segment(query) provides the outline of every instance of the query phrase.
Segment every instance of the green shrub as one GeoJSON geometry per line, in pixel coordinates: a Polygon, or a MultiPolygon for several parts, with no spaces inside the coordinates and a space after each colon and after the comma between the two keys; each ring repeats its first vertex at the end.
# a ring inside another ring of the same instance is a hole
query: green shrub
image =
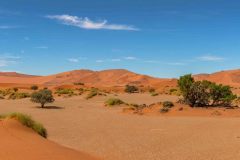
{"type": "Polygon", "coordinates": [[[159,94],[160,93],[153,92],[152,91],[151,96],[158,96],[159,94]]]}
{"type": "Polygon", "coordinates": [[[90,99],[98,95],[99,93],[97,89],[91,89],[91,91],[87,94],[86,99],[90,99]]]}
{"type": "Polygon", "coordinates": [[[81,82],[77,82],[73,84],[75,85],[79,85],[83,86],[85,84],[81,82]]]}
{"type": "Polygon", "coordinates": [[[227,86],[220,85],[204,80],[206,81],[197,81],[195,82],[191,75],[186,75],[181,77],[178,81],[178,85],[180,89],[184,99],[184,102],[188,104],[193,107],[198,106],[206,106],[211,105],[215,106],[218,105],[223,106],[227,106],[231,105],[232,101],[236,99],[236,95],[232,94],[231,87],[227,86]]]}
{"type": "Polygon", "coordinates": [[[125,88],[125,92],[128,93],[135,93],[139,91],[139,89],[135,86],[130,85],[126,85],[125,88]]]}
{"type": "Polygon", "coordinates": [[[32,90],[38,90],[38,86],[36,85],[34,85],[29,88],[32,90]]]}
{"type": "Polygon", "coordinates": [[[30,94],[29,93],[19,92],[21,93],[17,92],[14,92],[10,94],[8,98],[9,99],[15,100],[16,99],[21,99],[30,97],[30,94]]]}
{"type": "Polygon", "coordinates": [[[124,104],[126,103],[121,100],[117,98],[111,98],[109,99],[105,102],[105,105],[110,106],[119,105],[124,104]]]}
{"type": "Polygon", "coordinates": [[[150,93],[154,93],[156,90],[154,88],[150,88],[149,91],[150,93]]]}
{"type": "Polygon", "coordinates": [[[19,90],[17,89],[19,88],[15,87],[13,88],[14,92],[17,92],[19,90]]]}
{"type": "Polygon", "coordinates": [[[164,101],[163,103],[163,107],[166,108],[170,108],[174,107],[174,106],[173,102],[169,101],[164,101]]]}
{"type": "Polygon", "coordinates": [[[45,90],[41,90],[37,92],[34,92],[31,96],[31,101],[35,103],[40,103],[42,108],[43,108],[46,103],[51,103],[55,101],[53,97],[52,92],[49,90],[43,89],[45,90]]]}
{"type": "Polygon", "coordinates": [[[35,121],[29,116],[24,114],[18,113],[12,113],[10,114],[4,115],[0,115],[0,117],[1,119],[6,118],[11,118],[15,119],[21,123],[23,125],[32,129],[37,133],[43,137],[46,138],[47,136],[47,131],[43,126],[42,124],[38,123],[35,121]]]}
{"type": "Polygon", "coordinates": [[[67,95],[65,94],[72,95],[74,94],[74,92],[72,89],[68,89],[58,88],[55,93],[56,94],[63,95],[61,94],[67,95]]]}

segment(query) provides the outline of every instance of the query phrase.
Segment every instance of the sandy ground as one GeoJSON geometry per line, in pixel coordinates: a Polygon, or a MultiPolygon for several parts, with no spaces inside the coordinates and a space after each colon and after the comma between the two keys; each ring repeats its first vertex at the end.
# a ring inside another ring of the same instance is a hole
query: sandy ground
{"type": "Polygon", "coordinates": [[[48,159],[55,160],[70,160],[68,159],[75,160],[98,160],[84,153],[67,148],[59,145],[55,143],[41,137],[29,128],[25,127],[21,124],[15,120],[11,119],[0,120],[0,135],[1,139],[0,152],[0,159],[3,160],[50,160],[48,159]]]}
{"type": "MultiPolygon", "coordinates": [[[[47,129],[49,134],[49,139],[62,145],[69,147],[88,153],[92,155],[101,157],[107,160],[186,160],[236,160],[240,159],[240,135],[239,118],[199,117],[178,117],[156,116],[142,116],[122,113],[120,107],[109,109],[104,107],[103,103],[108,97],[96,97],[87,101],[82,97],[74,97],[66,99],[58,98],[50,109],[42,109],[38,108],[27,99],[23,100],[0,100],[0,113],[5,113],[14,111],[26,113],[31,115],[38,121],[42,122],[47,129]]],[[[117,96],[127,102],[136,103],[144,103],[148,104],[165,100],[177,100],[177,97],[167,96],[158,96],[154,97],[144,94],[139,94],[129,95],[126,94],[117,96]]]]}

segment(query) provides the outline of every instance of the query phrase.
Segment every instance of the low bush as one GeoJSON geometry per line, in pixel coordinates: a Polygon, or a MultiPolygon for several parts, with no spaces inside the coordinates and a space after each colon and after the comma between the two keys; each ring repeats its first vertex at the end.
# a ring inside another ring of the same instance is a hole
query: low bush
{"type": "Polygon", "coordinates": [[[93,89],[87,94],[86,99],[90,99],[98,95],[98,90],[97,89],[93,89]]]}
{"type": "Polygon", "coordinates": [[[38,86],[36,85],[34,85],[29,88],[32,90],[38,90],[38,86]]]}
{"type": "Polygon", "coordinates": [[[9,113],[11,114],[4,115],[0,115],[0,119],[8,118],[12,118],[15,119],[25,126],[32,129],[37,133],[42,136],[42,137],[47,138],[47,131],[43,126],[42,124],[38,123],[35,121],[29,116],[24,114],[18,113],[9,113]]]}
{"type": "Polygon", "coordinates": [[[165,113],[169,112],[169,108],[165,107],[161,108],[160,111],[161,113],[165,113]]]}
{"type": "Polygon", "coordinates": [[[62,95],[73,95],[74,93],[75,92],[71,89],[67,89],[59,88],[55,91],[55,94],[62,95]]]}
{"type": "Polygon", "coordinates": [[[8,98],[9,99],[15,100],[16,99],[21,99],[30,97],[30,94],[29,93],[19,92],[21,93],[17,92],[14,92],[10,94],[8,98]]]}
{"type": "Polygon", "coordinates": [[[160,93],[153,92],[152,91],[151,96],[158,96],[159,94],[160,93]]]}
{"type": "Polygon", "coordinates": [[[85,84],[81,82],[77,82],[73,84],[75,85],[79,85],[83,86],[85,84]]]}
{"type": "Polygon", "coordinates": [[[139,91],[138,87],[130,85],[126,85],[125,88],[125,92],[128,93],[135,93],[139,91]]]}
{"type": "Polygon", "coordinates": [[[111,98],[109,99],[105,102],[106,107],[107,106],[112,106],[124,104],[126,103],[121,100],[122,99],[115,98],[111,98]]]}
{"type": "Polygon", "coordinates": [[[173,102],[169,101],[164,101],[163,103],[163,107],[167,108],[171,108],[175,106],[174,105],[173,102]]]}

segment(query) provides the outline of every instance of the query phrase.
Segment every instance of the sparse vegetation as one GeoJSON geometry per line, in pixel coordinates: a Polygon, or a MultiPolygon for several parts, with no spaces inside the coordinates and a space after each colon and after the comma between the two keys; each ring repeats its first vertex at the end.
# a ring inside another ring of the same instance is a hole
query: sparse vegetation
{"type": "Polygon", "coordinates": [[[30,94],[29,93],[19,92],[14,92],[10,94],[8,98],[9,99],[15,100],[16,99],[21,99],[30,97],[30,94]]]}
{"type": "Polygon", "coordinates": [[[29,88],[32,90],[38,90],[38,86],[36,85],[34,85],[29,88]]]}
{"type": "Polygon", "coordinates": [[[135,93],[139,91],[138,87],[131,85],[126,85],[125,88],[125,92],[128,93],[135,93]]]}
{"type": "Polygon", "coordinates": [[[44,89],[45,90],[41,90],[37,92],[34,92],[31,96],[31,101],[35,103],[40,103],[42,108],[44,108],[44,106],[46,103],[50,103],[54,102],[54,97],[53,99],[52,91],[44,89]]]}
{"type": "Polygon", "coordinates": [[[74,84],[74,85],[78,85],[83,86],[85,84],[81,82],[77,82],[75,83],[74,84]]]}
{"type": "Polygon", "coordinates": [[[109,99],[105,102],[106,107],[107,106],[112,106],[124,104],[126,103],[121,100],[122,99],[115,98],[111,98],[109,99]]]}
{"type": "Polygon", "coordinates": [[[74,94],[74,90],[73,89],[69,89],[59,88],[55,91],[55,94],[58,94],[59,96],[64,95],[73,96],[74,94]]]}
{"type": "Polygon", "coordinates": [[[174,106],[173,102],[169,101],[164,101],[163,103],[163,107],[170,108],[174,107],[174,106]]]}
{"type": "Polygon", "coordinates": [[[230,106],[233,100],[237,98],[237,96],[232,93],[231,88],[230,86],[226,86],[207,81],[194,81],[194,80],[190,74],[189,75],[181,76],[178,82],[178,85],[181,91],[182,95],[184,99],[184,102],[192,107],[214,106],[230,106]]]}
{"type": "Polygon", "coordinates": [[[19,88],[15,87],[13,88],[14,92],[17,92],[19,90],[17,89],[19,88]]]}
{"type": "Polygon", "coordinates": [[[98,90],[97,89],[93,89],[87,94],[86,99],[90,99],[98,95],[98,90]]]}
{"type": "Polygon", "coordinates": [[[151,95],[152,96],[158,96],[160,94],[156,92],[152,92],[151,95]]]}
{"type": "Polygon", "coordinates": [[[12,118],[15,119],[25,126],[30,128],[34,130],[34,131],[40,135],[45,138],[47,137],[47,131],[43,126],[42,124],[38,123],[35,121],[29,116],[24,114],[18,113],[9,113],[11,114],[4,115],[0,115],[0,119],[8,118],[12,118]]]}

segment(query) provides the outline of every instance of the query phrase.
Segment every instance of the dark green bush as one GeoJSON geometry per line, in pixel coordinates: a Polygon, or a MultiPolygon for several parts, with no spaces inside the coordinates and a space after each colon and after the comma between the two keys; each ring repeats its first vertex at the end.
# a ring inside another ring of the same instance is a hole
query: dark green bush
{"type": "Polygon", "coordinates": [[[36,85],[34,85],[29,88],[32,90],[38,90],[38,86],[36,85]]]}
{"type": "Polygon", "coordinates": [[[51,103],[55,101],[52,94],[52,91],[45,89],[43,90],[41,90],[37,92],[34,92],[31,96],[31,101],[35,103],[40,103],[42,108],[43,108],[46,103],[51,103]]]}
{"type": "Polygon", "coordinates": [[[163,103],[163,107],[166,108],[170,108],[174,107],[174,106],[173,102],[169,101],[164,101],[163,103]]]}
{"type": "Polygon", "coordinates": [[[191,75],[184,75],[186,76],[181,76],[179,80],[178,81],[178,85],[182,94],[185,103],[189,104],[192,107],[200,107],[212,105],[215,106],[229,106],[236,97],[237,96],[232,93],[230,86],[219,85],[215,83],[204,80],[205,81],[197,81],[195,82],[191,75]]]}
{"type": "Polygon", "coordinates": [[[125,88],[125,92],[128,93],[135,93],[139,91],[138,87],[131,85],[126,85],[125,88]]]}

